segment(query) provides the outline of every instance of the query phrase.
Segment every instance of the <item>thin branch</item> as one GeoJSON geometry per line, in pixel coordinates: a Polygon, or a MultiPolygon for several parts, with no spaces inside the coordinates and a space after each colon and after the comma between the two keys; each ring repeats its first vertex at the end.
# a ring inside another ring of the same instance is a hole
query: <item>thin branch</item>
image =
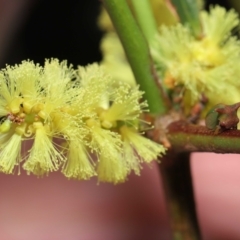
{"type": "Polygon", "coordinates": [[[173,150],[177,152],[204,152],[227,153],[240,153],[240,130],[228,130],[217,133],[216,134],[214,130],[210,130],[203,126],[196,125],[187,123],[184,121],[179,121],[169,124],[167,131],[168,131],[167,136],[173,150]]]}

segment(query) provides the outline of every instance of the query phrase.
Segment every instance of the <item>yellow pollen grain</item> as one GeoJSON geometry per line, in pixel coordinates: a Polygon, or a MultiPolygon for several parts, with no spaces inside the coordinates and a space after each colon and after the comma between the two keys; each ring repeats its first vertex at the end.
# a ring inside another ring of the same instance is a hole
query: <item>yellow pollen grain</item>
{"type": "Polygon", "coordinates": [[[100,126],[99,122],[95,121],[97,120],[92,119],[88,119],[87,121],[86,119],[86,123],[88,127],[99,126],[100,126]]]}
{"type": "Polygon", "coordinates": [[[32,109],[32,105],[28,102],[25,102],[24,100],[23,105],[23,109],[25,113],[30,113],[32,109]]]}
{"type": "Polygon", "coordinates": [[[39,112],[44,109],[44,104],[40,103],[35,105],[32,107],[32,112],[38,113],[39,112]]]}
{"type": "Polygon", "coordinates": [[[107,111],[101,107],[99,107],[95,110],[99,117],[100,116],[103,114],[105,113],[103,112],[107,111]]]}
{"type": "Polygon", "coordinates": [[[10,111],[14,114],[16,114],[20,112],[20,106],[21,102],[20,99],[16,99],[10,103],[9,106],[10,111]]]}
{"type": "Polygon", "coordinates": [[[41,119],[37,116],[35,116],[34,119],[35,122],[39,121],[41,119]]]}
{"type": "Polygon", "coordinates": [[[19,117],[23,119],[24,117],[25,119],[26,114],[22,112],[22,113],[19,114],[19,117]]]}
{"type": "Polygon", "coordinates": [[[106,110],[101,110],[103,111],[99,112],[98,113],[100,120],[102,120],[102,122],[105,118],[106,114],[106,110]]]}
{"type": "Polygon", "coordinates": [[[101,125],[105,128],[109,129],[113,127],[113,124],[109,121],[106,120],[102,121],[101,125]]]}
{"type": "Polygon", "coordinates": [[[41,110],[41,111],[38,112],[38,116],[42,118],[42,119],[46,119],[47,117],[47,116],[46,112],[41,110]]]}
{"type": "Polygon", "coordinates": [[[35,129],[39,129],[39,128],[43,127],[43,124],[40,122],[35,122],[34,121],[33,126],[35,129]]]}

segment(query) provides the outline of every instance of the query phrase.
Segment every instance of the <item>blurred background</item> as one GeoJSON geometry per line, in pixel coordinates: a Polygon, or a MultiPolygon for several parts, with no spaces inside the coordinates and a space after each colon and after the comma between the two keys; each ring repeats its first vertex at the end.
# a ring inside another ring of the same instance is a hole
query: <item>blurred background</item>
{"type": "Polygon", "coordinates": [[[6,64],[13,64],[21,62],[24,59],[30,59],[43,64],[45,58],[57,57],[61,60],[66,59],[74,65],[85,65],[94,61],[99,61],[101,57],[99,49],[99,42],[101,37],[101,33],[96,24],[96,20],[100,9],[100,1],[96,0],[83,0],[79,1],[75,0],[53,0],[49,1],[45,0],[0,0],[0,61],[1,67],[6,64]]]}
{"type": "MultiPolygon", "coordinates": [[[[98,28],[96,22],[100,8],[101,0],[53,0],[49,1],[45,0],[0,0],[0,67],[10,64],[20,63],[24,59],[30,59],[42,64],[45,58],[57,57],[61,60],[66,60],[75,65],[85,65],[101,59],[101,54],[99,50],[99,44],[102,33],[98,28]]],[[[219,4],[229,9],[231,6],[230,2],[226,0],[210,0],[206,2],[206,9],[212,4],[219,4]]]]}
{"type": "MultiPolygon", "coordinates": [[[[54,173],[44,179],[39,179],[34,176],[26,176],[24,172],[19,176],[8,176],[0,173],[0,240],[56,240],[107,240],[170,240],[170,230],[161,181],[156,164],[151,168],[145,167],[141,177],[131,176],[128,182],[117,186],[106,184],[97,185],[96,179],[86,182],[67,180],[59,173],[54,173]]],[[[101,0],[0,0],[0,68],[7,64],[12,65],[27,59],[43,64],[45,58],[58,58],[62,61],[66,59],[75,66],[84,65],[101,60],[99,45],[102,33],[97,26],[96,21],[100,8],[101,0]]],[[[240,194],[239,190],[240,182],[240,162],[239,155],[227,155],[203,154],[193,154],[192,168],[198,215],[204,240],[229,240],[240,239],[240,194]]],[[[206,1],[206,9],[212,4],[219,4],[229,9],[231,5],[228,0],[216,1],[206,1]]]]}

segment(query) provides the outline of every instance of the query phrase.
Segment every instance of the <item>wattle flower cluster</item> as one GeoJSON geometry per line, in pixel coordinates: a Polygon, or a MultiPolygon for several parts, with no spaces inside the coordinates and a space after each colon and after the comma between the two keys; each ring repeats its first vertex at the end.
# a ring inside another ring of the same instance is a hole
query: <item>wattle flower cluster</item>
{"type": "Polygon", "coordinates": [[[162,76],[163,82],[166,88],[171,91],[180,87],[181,89],[179,94],[183,97],[185,105],[193,105],[200,100],[203,94],[209,101],[209,107],[219,103],[219,96],[222,102],[228,104],[232,104],[239,101],[240,75],[240,70],[239,66],[240,58],[240,42],[236,37],[232,35],[232,31],[239,25],[239,19],[237,13],[233,10],[228,11],[220,6],[216,6],[211,8],[210,12],[201,11],[202,35],[200,39],[195,38],[188,27],[180,24],[170,27],[162,26],[158,35],[152,47],[152,54],[162,76]]]}
{"type": "Polygon", "coordinates": [[[96,175],[99,181],[118,183],[123,182],[132,171],[139,175],[142,162],[149,163],[165,152],[164,147],[146,138],[139,133],[140,123],[140,116],[147,107],[146,101],[140,102],[143,92],[139,91],[138,87],[132,87],[126,83],[116,82],[109,76],[96,63],[85,67],[79,67],[76,71],[65,62],[60,62],[56,59],[46,60],[44,67],[42,67],[30,61],[25,61],[18,65],[12,67],[8,66],[0,72],[0,115],[1,119],[0,132],[0,171],[9,174],[22,167],[29,174],[34,174],[38,176],[46,175],[51,172],[60,170],[67,178],[82,179],[89,179],[96,175]],[[24,151],[26,141],[31,145],[30,150],[24,151]]]}

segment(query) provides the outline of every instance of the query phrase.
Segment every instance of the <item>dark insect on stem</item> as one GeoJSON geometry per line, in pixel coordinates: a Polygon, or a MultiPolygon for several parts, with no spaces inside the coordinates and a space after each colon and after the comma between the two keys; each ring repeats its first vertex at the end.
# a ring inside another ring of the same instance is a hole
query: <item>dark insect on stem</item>
{"type": "Polygon", "coordinates": [[[213,130],[217,133],[221,131],[232,129],[237,129],[237,124],[239,123],[239,119],[237,115],[237,111],[240,106],[240,102],[232,105],[219,104],[215,105],[207,114],[205,119],[205,123],[207,128],[213,130]]]}

